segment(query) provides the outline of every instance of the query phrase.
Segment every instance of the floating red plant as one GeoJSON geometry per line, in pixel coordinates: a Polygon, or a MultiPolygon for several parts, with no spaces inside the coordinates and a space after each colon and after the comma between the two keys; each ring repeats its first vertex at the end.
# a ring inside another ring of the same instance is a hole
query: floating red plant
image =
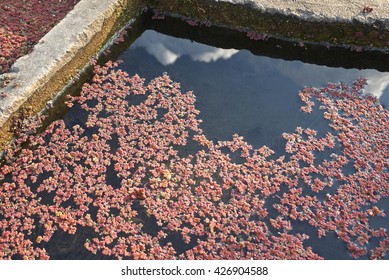
{"type": "Polygon", "coordinates": [[[373,8],[368,6],[364,6],[362,10],[362,13],[367,14],[371,13],[373,10],[373,8]]]}
{"type": "Polygon", "coordinates": [[[53,123],[40,135],[20,134],[21,138],[7,150],[7,164],[0,169],[1,188],[0,197],[1,259],[12,258],[18,255],[28,259],[49,257],[44,248],[55,232],[61,230],[74,235],[82,228],[92,228],[94,234],[83,244],[89,252],[119,258],[152,259],[321,259],[312,249],[303,245],[308,235],[291,233],[293,221],[305,221],[317,229],[319,238],[333,231],[345,242],[352,256],[357,258],[368,254],[372,258],[381,258],[388,248],[388,237],[384,228],[376,229],[369,226],[369,217],[380,218],[386,214],[375,204],[388,195],[388,111],[381,106],[375,98],[361,95],[365,81],[359,78],[352,87],[342,84],[330,84],[322,89],[306,88],[299,94],[309,113],[317,102],[322,106],[324,119],[333,130],[320,138],[314,129],[297,127],[295,133],[284,133],[288,158],[282,155],[277,158],[273,151],[265,146],[255,150],[238,135],[233,135],[231,140],[215,142],[208,139],[201,129],[193,92],[181,92],[180,86],[165,75],[155,78],[147,86],[139,76],[129,77],[127,73],[115,69],[117,64],[110,62],[104,66],[96,66],[92,83],[85,84],[79,97],[71,97],[69,105],[80,107],[87,115],[86,123],[70,127],[61,120],[53,123]],[[179,236],[186,245],[184,252],[177,252],[177,245],[171,242],[173,236],[179,236]],[[270,216],[265,204],[271,198],[280,200],[272,205],[277,212],[276,217],[270,216]],[[379,246],[370,252],[365,247],[372,236],[379,239],[379,246]],[[240,154],[243,163],[235,163],[227,152],[240,154]],[[31,149],[19,148],[17,144],[29,139],[31,149]],[[317,153],[328,153],[329,157],[321,161],[316,159],[317,153]],[[190,155],[182,156],[182,150],[189,147],[195,147],[190,155]],[[130,103],[129,98],[143,97],[139,103],[130,103]],[[345,172],[350,163],[355,170],[345,172]],[[314,195],[307,195],[307,190],[313,191],[314,195]]]}
{"type": "Polygon", "coordinates": [[[46,1],[32,0],[27,1],[21,0],[16,0],[12,1],[0,1],[0,10],[1,14],[0,21],[0,74],[7,72],[16,59],[30,52],[35,44],[77,4],[80,0],[44,0],[46,1]]]}

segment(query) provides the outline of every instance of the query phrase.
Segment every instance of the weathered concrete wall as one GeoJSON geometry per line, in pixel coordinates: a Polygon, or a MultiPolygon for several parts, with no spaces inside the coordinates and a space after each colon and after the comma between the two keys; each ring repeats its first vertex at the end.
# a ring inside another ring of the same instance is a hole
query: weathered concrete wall
{"type": "Polygon", "coordinates": [[[259,33],[264,33],[276,38],[283,38],[287,40],[318,43],[329,43],[330,45],[359,47],[364,50],[377,49],[389,52],[389,1],[377,0],[364,1],[374,7],[370,13],[362,13],[363,8],[369,5],[350,4],[348,0],[331,0],[327,1],[315,0],[306,1],[302,0],[169,0],[165,1],[159,0],[147,0],[148,6],[160,11],[184,16],[201,20],[209,20],[214,24],[238,29],[246,28],[259,33]]]}
{"type": "Polygon", "coordinates": [[[14,119],[39,112],[51,98],[69,82],[79,70],[83,68],[88,62],[101,48],[108,38],[112,36],[119,23],[131,16],[135,17],[139,13],[141,1],[115,0],[84,0],[79,2],[69,14],[45,36],[40,40],[31,53],[17,60],[9,73],[4,74],[1,78],[7,85],[0,89],[3,95],[0,101],[0,146],[12,139],[12,124],[14,119]]]}
{"type": "Polygon", "coordinates": [[[389,29],[389,1],[385,0],[214,0],[214,2],[224,2],[236,4],[243,4],[258,8],[266,12],[273,13],[277,13],[290,16],[291,15],[307,21],[348,22],[358,21],[367,24],[372,24],[376,22],[381,22],[386,29],[389,29]],[[370,10],[362,11],[366,7],[372,8],[372,12],[366,12],[370,10]]]}

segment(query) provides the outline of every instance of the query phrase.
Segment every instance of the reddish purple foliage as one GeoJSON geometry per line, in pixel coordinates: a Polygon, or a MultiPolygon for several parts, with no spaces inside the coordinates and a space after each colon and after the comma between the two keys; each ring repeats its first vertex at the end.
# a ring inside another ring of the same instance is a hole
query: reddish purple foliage
{"type": "Polygon", "coordinates": [[[368,6],[364,6],[362,10],[362,13],[367,14],[371,13],[373,10],[373,8],[368,6]]]}
{"type": "Polygon", "coordinates": [[[43,1],[33,0],[26,1],[22,0],[16,0],[12,1],[0,1],[0,11],[1,15],[0,20],[0,74],[7,72],[15,60],[21,56],[27,54],[37,42],[77,4],[80,0],[47,0],[43,1]]]}
{"type": "Polygon", "coordinates": [[[246,34],[246,36],[253,40],[257,41],[260,40],[266,41],[269,38],[267,34],[263,34],[253,31],[247,31],[246,34]]]}
{"type": "Polygon", "coordinates": [[[7,72],[14,61],[23,54],[26,50],[27,39],[25,37],[17,35],[3,28],[0,28],[0,74],[7,72]]]}
{"type": "Polygon", "coordinates": [[[161,12],[157,10],[154,10],[153,13],[152,19],[155,20],[163,20],[165,19],[165,15],[161,12]]]}
{"type": "Polygon", "coordinates": [[[119,258],[154,259],[321,259],[302,242],[309,237],[303,234],[291,234],[291,220],[306,221],[317,229],[319,238],[332,230],[344,241],[353,257],[369,254],[371,258],[381,258],[388,248],[388,237],[385,229],[374,229],[369,226],[369,217],[386,215],[375,204],[388,195],[388,132],[388,111],[382,108],[373,97],[359,95],[365,81],[360,79],[352,86],[331,84],[321,89],[306,88],[300,94],[305,112],[311,112],[315,102],[319,103],[334,132],[317,139],[315,130],[297,127],[295,133],[285,133],[287,157],[270,158],[274,151],[265,146],[255,150],[238,135],[233,135],[230,141],[211,142],[201,130],[193,92],[182,93],[179,84],[175,83],[166,75],[156,78],[147,85],[138,75],[130,77],[123,71],[114,69],[117,65],[110,62],[104,67],[96,66],[93,83],[84,85],[81,96],[71,98],[70,106],[79,106],[88,114],[85,125],[66,126],[62,120],[54,122],[39,136],[24,135],[19,142],[29,139],[31,149],[10,147],[7,152],[8,165],[3,166],[0,173],[1,245],[0,258],[5,259],[20,255],[27,259],[49,257],[43,247],[59,229],[74,235],[82,227],[91,228],[96,234],[84,243],[89,251],[119,258]],[[270,218],[264,202],[277,195],[281,199],[273,206],[280,214],[270,218]],[[147,223],[136,222],[141,211],[155,220],[151,226],[157,229],[154,233],[146,232],[147,223]],[[177,253],[170,239],[177,234],[188,247],[183,253],[177,253]],[[369,253],[364,247],[372,236],[380,238],[380,245],[369,253]],[[333,151],[330,160],[315,162],[315,153],[333,151]],[[356,172],[343,173],[343,167],[349,162],[353,163],[356,172]],[[244,162],[236,164],[226,150],[233,154],[239,153],[244,162]],[[335,181],[339,186],[335,194],[328,193],[335,181]],[[307,187],[319,196],[306,195],[307,187]],[[130,103],[136,97],[143,97],[142,102],[130,103]],[[185,148],[192,152],[185,157],[182,153],[185,148]],[[52,202],[45,199],[50,193],[54,196],[52,202]],[[116,172],[114,180],[110,179],[112,169],[116,172]],[[280,192],[281,186],[286,186],[286,191],[280,192]],[[324,202],[319,199],[320,194],[325,197],[324,202]],[[39,237],[34,231],[40,227],[39,237]]]}

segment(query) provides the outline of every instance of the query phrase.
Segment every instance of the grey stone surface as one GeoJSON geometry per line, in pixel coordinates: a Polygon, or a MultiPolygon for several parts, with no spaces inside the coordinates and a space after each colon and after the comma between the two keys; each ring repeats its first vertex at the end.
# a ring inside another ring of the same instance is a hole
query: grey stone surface
{"type": "Polygon", "coordinates": [[[244,4],[253,6],[270,13],[279,13],[287,15],[293,15],[305,20],[312,21],[322,20],[325,21],[337,21],[350,22],[354,20],[369,24],[379,21],[384,24],[385,28],[389,30],[389,0],[212,0],[216,2],[227,2],[237,4],[244,4]],[[371,7],[373,10],[369,13],[362,13],[364,6],[371,7]]]}

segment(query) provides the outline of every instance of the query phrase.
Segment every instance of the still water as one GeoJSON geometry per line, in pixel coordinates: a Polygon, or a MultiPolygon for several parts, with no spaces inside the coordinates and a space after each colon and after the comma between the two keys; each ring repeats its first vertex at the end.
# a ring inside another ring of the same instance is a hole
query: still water
{"type": "MultiPolygon", "coordinates": [[[[284,154],[285,140],[280,136],[284,132],[293,132],[297,126],[309,127],[318,131],[318,136],[323,137],[327,131],[331,131],[319,110],[315,110],[310,114],[305,114],[300,111],[301,101],[297,94],[305,87],[323,87],[329,82],[341,82],[350,84],[359,77],[367,77],[368,83],[364,93],[370,93],[380,99],[381,104],[385,107],[389,106],[389,72],[381,72],[374,69],[348,69],[340,67],[331,67],[264,56],[253,55],[249,50],[223,49],[199,43],[186,39],[173,37],[148,29],[118,58],[124,62],[119,67],[131,75],[135,73],[149,80],[165,72],[175,81],[180,82],[183,90],[193,90],[196,96],[196,106],[200,112],[199,118],[203,120],[202,128],[209,139],[216,141],[230,140],[234,133],[242,135],[247,142],[255,148],[265,145],[274,150],[278,156],[284,154]]],[[[325,238],[318,239],[314,228],[303,222],[293,222],[294,232],[304,232],[312,237],[305,243],[313,247],[317,253],[327,259],[350,259],[345,244],[338,239],[335,233],[329,233],[325,238]]],[[[376,219],[379,225],[389,229],[389,222],[382,219],[376,219]]],[[[378,205],[386,209],[389,201],[385,199],[378,205]]],[[[276,214],[271,210],[273,201],[269,199],[268,203],[270,214],[276,214]]],[[[370,245],[377,244],[373,241],[370,245]]]]}
{"type": "MultiPolygon", "coordinates": [[[[131,75],[137,74],[148,82],[166,72],[173,81],[180,83],[183,91],[193,91],[196,97],[195,108],[200,111],[199,118],[203,120],[201,128],[208,139],[214,141],[231,140],[233,134],[240,134],[255,150],[265,145],[275,151],[274,158],[284,155],[286,140],[280,136],[285,132],[293,133],[297,127],[310,128],[318,131],[317,138],[322,137],[328,132],[333,132],[319,109],[315,108],[311,114],[306,114],[299,111],[302,104],[298,93],[306,87],[323,87],[329,82],[341,82],[350,84],[361,75],[369,81],[364,93],[370,93],[378,97],[384,107],[389,106],[389,72],[382,72],[372,69],[358,70],[312,64],[295,60],[287,60],[268,56],[254,55],[250,50],[221,48],[203,44],[188,39],[169,36],[150,29],[143,32],[117,59],[124,61],[118,67],[131,75]]],[[[74,236],[58,230],[47,244],[46,250],[53,259],[78,259],[111,258],[100,254],[94,255],[83,247],[85,240],[97,235],[91,228],[81,228],[74,236]]],[[[291,233],[305,233],[312,237],[304,242],[304,247],[311,246],[314,252],[326,259],[351,259],[346,246],[332,230],[319,240],[317,236],[317,229],[305,222],[292,221],[293,229],[291,233]]],[[[139,215],[134,221],[144,224],[143,231],[154,236],[161,227],[157,226],[156,219],[152,216],[148,216],[138,202],[132,206],[139,209],[139,215]]],[[[68,128],[78,125],[85,128],[86,112],[74,105],[63,117],[68,128]]],[[[167,241],[172,241],[177,252],[182,254],[187,248],[196,246],[196,241],[185,245],[178,233],[169,231],[167,241]]],[[[265,207],[269,213],[268,219],[278,216],[272,205],[278,202],[283,189],[277,195],[266,198],[265,207]]],[[[107,168],[106,184],[119,185],[121,179],[115,172],[112,165],[107,168]]],[[[381,217],[375,217],[370,220],[372,227],[381,227],[389,229],[389,220],[381,217]]],[[[376,205],[381,209],[386,210],[389,202],[385,197],[376,205]]],[[[377,246],[379,240],[373,237],[366,246],[368,250],[377,246]]],[[[317,159],[324,159],[330,156],[325,150],[317,159]]],[[[113,138],[110,149],[115,151],[118,147],[113,138]]],[[[230,156],[232,160],[239,163],[243,158],[230,156]]],[[[353,172],[353,168],[346,166],[344,173],[353,172]]],[[[186,154],[192,154],[191,147],[186,147],[186,154]]],[[[319,201],[323,201],[323,194],[317,194],[319,201]]],[[[337,184],[329,192],[335,193],[337,184]]],[[[339,146],[330,152],[339,152],[339,146]]],[[[275,44],[272,48],[283,48],[275,44]]]]}
{"type": "Polygon", "coordinates": [[[309,115],[300,112],[301,101],[297,94],[306,86],[320,87],[324,86],[329,82],[342,82],[349,84],[360,76],[368,78],[368,85],[365,90],[378,97],[384,106],[389,105],[389,72],[382,72],[372,69],[363,70],[327,67],[295,61],[290,61],[262,56],[256,56],[247,50],[226,49],[218,48],[194,42],[190,40],[172,37],[152,30],[146,30],[118,59],[125,61],[120,67],[131,75],[136,73],[149,80],[165,72],[175,81],[180,82],[183,90],[193,90],[197,99],[197,105],[200,112],[200,118],[204,120],[203,128],[208,136],[214,140],[223,140],[230,139],[234,132],[244,136],[247,141],[256,148],[266,145],[277,150],[283,132],[292,132],[298,126],[317,128],[323,135],[327,132],[321,124],[322,115],[319,111],[309,115]]]}
{"type": "MultiPolygon", "coordinates": [[[[200,112],[199,118],[203,120],[201,127],[209,139],[215,141],[230,140],[233,134],[237,133],[256,149],[266,145],[276,152],[275,156],[283,155],[286,141],[280,136],[284,132],[293,132],[297,126],[313,128],[318,131],[318,138],[331,130],[318,109],[309,114],[301,113],[300,108],[302,104],[298,94],[304,87],[323,87],[329,82],[341,82],[350,84],[361,75],[369,80],[364,93],[371,93],[380,99],[381,104],[389,106],[389,72],[381,72],[374,69],[349,69],[338,67],[330,67],[306,63],[296,60],[287,60],[252,54],[249,50],[225,49],[203,44],[187,39],[166,35],[153,30],[147,30],[117,58],[123,62],[118,67],[131,75],[137,74],[146,79],[145,83],[166,72],[173,81],[180,83],[183,91],[194,91],[196,98],[196,107],[200,112]]],[[[351,259],[344,243],[332,231],[319,240],[316,229],[305,222],[293,221],[293,233],[305,233],[311,236],[304,244],[312,247],[314,251],[326,259],[351,259]]],[[[72,108],[65,116],[65,121],[73,126],[84,119],[72,108]]],[[[270,217],[278,215],[271,205],[278,200],[270,197],[266,204],[270,217]]],[[[377,226],[389,228],[389,222],[377,217],[377,226]]],[[[384,199],[378,205],[384,209],[389,201],[384,199]]],[[[82,248],[81,258],[92,258],[82,248]]],[[[376,246],[378,241],[372,240],[367,247],[376,246]]],[[[79,258],[73,253],[67,252],[69,258],[79,258]]],[[[153,227],[153,221],[148,220],[149,226],[153,227]]],[[[321,158],[329,157],[324,153],[321,158]]],[[[57,257],[63,257],[61,253],[57,257]]]]}

